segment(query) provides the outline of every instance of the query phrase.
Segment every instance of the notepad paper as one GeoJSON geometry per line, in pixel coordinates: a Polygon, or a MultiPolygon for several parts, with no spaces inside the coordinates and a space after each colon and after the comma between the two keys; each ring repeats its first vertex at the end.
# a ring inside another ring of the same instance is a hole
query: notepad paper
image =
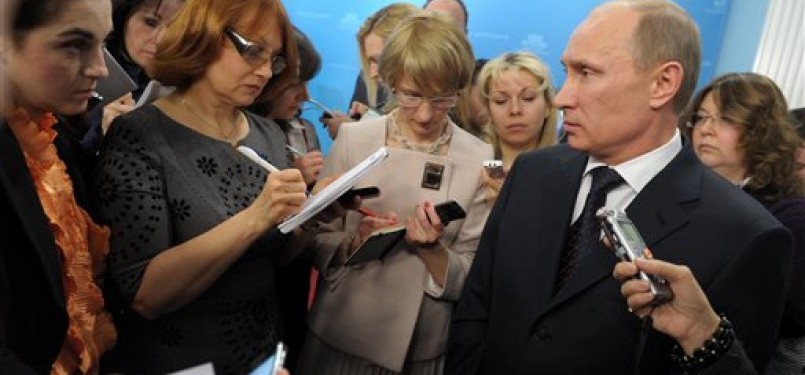
{"type": "Polygon", "coordinates": [[[338,198],[351,188],[370,170],[381,163],[388,155],[388,151],[385,147],[381,147],[376,151],[316,194],[309,197],[300,212],[290,217],[279,225],[279,230],[283,233],[288,233],[292,231],[300,225],[310,219],[331,204],[338,198]]]}

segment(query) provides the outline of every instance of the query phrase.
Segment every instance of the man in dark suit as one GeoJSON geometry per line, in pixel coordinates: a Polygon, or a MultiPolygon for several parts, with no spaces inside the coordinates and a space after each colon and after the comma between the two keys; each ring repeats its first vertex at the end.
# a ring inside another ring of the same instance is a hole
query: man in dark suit
{"type": "MultiPolygon", "coordinates": [[[[702,166],[676,127],[678,116],[695,88],[700,61],[698,30],[688,15],[675,4],[662,0],[608,2],[598,8],[575,30],[561,59],[568,75],[555,103],[562,109],[569,143],[524,155],[515,162],[488,221],[450,328],[446,369],[447,374],[625,374],[638,367],[642,374],[678,373],[670,357],[672,345],[698,340],[700,348],[717,327],[694,328],[673,336],[651,330],[644,344],[640,344],[641,322],[629,309],[612,274],[617,258],[597,240],[600,233],[592,211],[602,206],[627,212],[656,258],[689,267],[716,312],[726,314],[755,367],[762,371],[772,352],[782,308],[791,254],[791,234],[752,199],[702,166]],[[609,178],[612,183],[603,188],[600,181],[609,178]]],[[[664,308],[683,302],[680,298],[664,308]]]]}

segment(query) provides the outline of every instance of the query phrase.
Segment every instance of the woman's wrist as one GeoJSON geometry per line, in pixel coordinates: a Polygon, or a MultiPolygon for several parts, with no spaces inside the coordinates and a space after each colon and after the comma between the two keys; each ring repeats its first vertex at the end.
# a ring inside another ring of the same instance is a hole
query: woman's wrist
{"type": "Polygon", "coordinates": [[[247,239],[254,239],[264,234],[273,227],[269,219],[259,213],[253,206],[249,206],[242,211],[238,213],[230,219],[235,219],[242,223],[242,228],[246,228],[243,234],[247,239]]]}
{"type": "Polygon", "coordinates": [[[708,339],[705,340],[701,346],[689,352],[685,351],[680,345],[675,345],[672,349],[671,356],[673,363],[685,373],[694,373],[711,365],[724,355],[729,349],[735,337],[732,325],[725,316],[721,315],[718,326],[708,339]]]}
{"type": "Polygon", "coordinates": [[[702,347],[708,339],[712,337],[719,327],[721,323],[721,317],[711,310],[705,317],[697,320],[697,324],[690,328],[686,336],[677,338],[677,343],[687,355],[691,355],[695,349],[702,347]]]}

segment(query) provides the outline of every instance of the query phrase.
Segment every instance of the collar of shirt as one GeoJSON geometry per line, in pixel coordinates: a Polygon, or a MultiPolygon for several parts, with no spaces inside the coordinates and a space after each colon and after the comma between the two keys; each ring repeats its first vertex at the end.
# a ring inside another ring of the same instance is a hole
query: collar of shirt
{"type": "MultiPolygon", "coordinates": [[[[607,196],[606,208],[624,210],[639,193],[661,170],[665,168],[682,149],[681,133],[677,128],[670,140],[660,147],[616,166],[610,166],[622,176],[626,183],[612,190],[607,196]]],[[[600,166],[606,166],[606,164],[590,156],[587,163],[579,192],[577,196],[572,222],[576,220],[580,215],[592,182],[592,178],[589,172],[593,169],[600,166]]]]}

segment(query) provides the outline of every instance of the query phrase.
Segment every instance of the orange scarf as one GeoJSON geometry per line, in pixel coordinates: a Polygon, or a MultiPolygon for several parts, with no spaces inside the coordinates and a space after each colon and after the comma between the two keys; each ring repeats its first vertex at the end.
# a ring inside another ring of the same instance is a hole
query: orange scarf
{"type": "Polygon", "coordinates": [[[54,141],[57,132],[52,128],[57,121],[51,113],[34,120],[24,109],[17,109],[7,120],[23,152],[41,204],[48,219],[60,255],[62,270],[62,278],[69,319],[68,331],[60,353],[52,369],[51,374],[94,374],[98,372],[98,362],[102,353],[111,348],[116,340],[116,334],[110,315],[103,309],[104,301],[96,280],[100,279],[105,267],[105,260],[109,245],[109,229],[95,224],[89,216],[76,202],[72,184],[64,163],[58,156],[54,141]]]}

